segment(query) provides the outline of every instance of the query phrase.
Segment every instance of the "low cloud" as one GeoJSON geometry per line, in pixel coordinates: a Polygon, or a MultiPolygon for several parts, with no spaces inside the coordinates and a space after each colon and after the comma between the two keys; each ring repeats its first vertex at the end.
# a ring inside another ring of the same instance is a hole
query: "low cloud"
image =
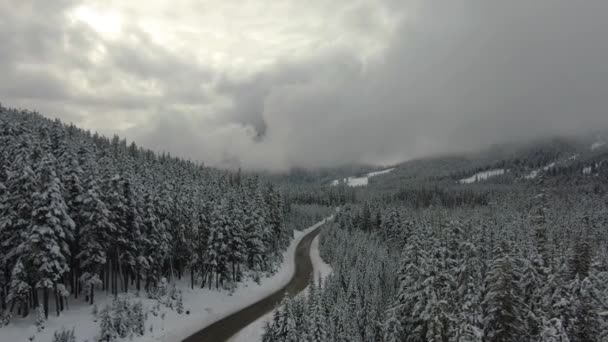
{"type": "Polygon", "coordinates": [[[603,1],[586,2],[584,6],[564,0],[493,2],[474,0],[446,4],[438,1],[313,1],[309,4],[294,2],[272,11],[303,14],[292,21],[256,22],[256,17],[248,17],[256,7],[242,9],[243,27],[251,30],[230,35],[243,47],[223,43],[208,49],[194,44],[196,52],[180,48],[200,41],[161,39],[135,22],[122,27],[121,39],[104,38],[102,33],[65,19],[70,9],[80,4],[60,2],[46,23],[26,7],[19,9],[16,19],[1,26],[11,32],[1,37],[11,49],[0,53],[2,72],[9,77],[0,81],[0,90],[7,104],[37,109],[109,133],[117,132],[150,147],[218,166],[281,170],[296,166],[315,167],[361,162],[383,164],[431,154],[479,149],[490,144],[557,134],[574,134],[608,126],[608,66],[608,30],[603,19],[608,7],[603,1]],[[276,53],[254,50],[255,43],[264,48],[276,46],[276,53]],[[330,7],[332,16],[323,12],[330,7]]]}

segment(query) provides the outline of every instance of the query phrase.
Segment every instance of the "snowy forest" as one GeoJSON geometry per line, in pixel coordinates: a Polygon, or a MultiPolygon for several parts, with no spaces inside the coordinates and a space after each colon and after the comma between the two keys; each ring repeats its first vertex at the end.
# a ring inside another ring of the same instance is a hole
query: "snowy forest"
{"type": "Polygon", "coordinates": [[[57,315],[68,308],[69,297],[94,304],[97,290],[114,294],[155,289],[162,279],[180,279],[188,272],[192,287],[229,288],[246,277],[259,278],[274,271],[292,237],[292,229],[306,226],[328,212],[324,207],[296,203],[298,199],[288,200],[275,187],[253,175],[218,170],[167,155],[143,149],[116,136],[111,139],[60,122],[47,119],[36,113],[0,107],[0,299],[3,326],[8,324],[12,315],[26,316],[41,305],[45,316],[49,316],[49,302],[54,302],[57,315]]]}
{"type": "MultiPolygon", "coordinates": [[[[400,342],[601,342],[608,341],[608,199],[607,148],[588,148],[588,142],[557,140],[471,156],[431,158],[402,163],[386,171],[367,173],[374,169],[360,168],[356,176],[367,178],[365,187],[332,182],[332,177],[343,179],[353,168],[318,171],[295,170],[289,176],[222,170],[145,149],[116,136],[110,138],[28,111],[0,108],[0,300],[2,311],[0,331],[17,317],[35,316],[37,326],[50,316],[61,316],[76,301],[90,306],[104,341],[118,341],[135,336],[145,337],[155,327],[146,322],[148,314],[165,318],[164,306],[182,315],[189,311],[176,282],[187,281],[188,287],[230,291],[246,280],[259,281],[278,272],[296,231],[303,230],[335,213],[335,218],[321,229],[319,244],[320,257],[332,267],[331,275],[311,283],[304,294],[284,298],[263,328],[263,342],[400,342]],[[122,295],[141,293],[157,301],[151,308],[122,295]],[[112,298],[110,304],[98,310],[96,298],[112,298]]],[[[73,329],[55,331],[54,341],[76,341],[73,329]]]]}
{"type": "Polygon", "coordinates": [[[332,265],[334,271],[327,279],[309,288],[307,295],[285,300],[265,328],[264,342],[286,341],[485,342],[528,341],[551,342],[608,342],[608,176],[604,167],[608,152],[582,149],[576,154],[560,145],[558,153],[552,148],[533,146],[534,153],[517,153],[516,163],[507,158],[490,166],[510,167],[510,173],[473,184],[461,184],[454,181],[484,169],[470,166],[481,162],[482,158],[468,161],[452,158],[416,161],[400,165],[401,169],[376,181],[358,195],[360,202],[343,207],[335,221],[321,236],[321,257],[332,265]],[[542,170],[542,166],[561,158],[560,162],[542,170]],[[525,176],[537,168],[533,177],[525,176]]]}

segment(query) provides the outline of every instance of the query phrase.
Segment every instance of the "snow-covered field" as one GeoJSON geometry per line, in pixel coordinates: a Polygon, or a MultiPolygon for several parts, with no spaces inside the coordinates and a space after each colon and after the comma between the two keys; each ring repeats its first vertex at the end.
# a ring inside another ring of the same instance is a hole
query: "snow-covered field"
{"type": "MultiPolygon", "coordinates": [[[[272,319],[274,312],[272,311],[248,326],[228,341],[231,342],[254,342],[261,341],[266,323],[272,319]]],[[[313,267],[313,271],[316,283],[325,278],[333,271],[330,265],[324,262],[320,255],[319,246],[319,235],[312,241],[310,254],[313,267]]],[[[307,292],[305,290],[299,295],[303,295],[307,292]]]]}
{"type": "MultiPolygon", "coordinates": [[[[295,249],[297,245],[306,234],[323,224],[325,220],[303,231],[296,231],[293,239],[288,249],[284,254],[284,262],[277,273],[271,277],[264,279],[258,284],[251,280],[242,283],[232,292],[196,288],[191,290],[189,279],[185,278],[176,283],[177,288],[182,291],[184,307],[190,314],[179,314],[163,305],[160,306],[160,311],[157,315],[149,314],[146,323],[146,335],[142,337],[134,337],[125,340],[139,342],[159,341],[168,342],[176,342],[181,341],[204,327],[257,301],[273,293],[287,284],[295,272],[295,249]]],[[[34,323],[35,314],[25,319],[14,317],[10,325],[0,328],[0,342],[40,341],[51,342],[55,331],[61,328],[74,329],[77,341],[97,341],[96,337],[99,333],[99,324],[92,313],[92,307],[81,301],[71,301],[69,308],[59,318],[51,313],[43,331],[38,332],[34,323]],[[34,339],[30,340],[33,335],[34,339]]],[[[143,293],[141,298],[129,293],[128,298],[134,302],[143,302],[145,312],[153,312],[152,308],[158,305],[158,300],[148,299],[143,293]]],[[[113,297],[104,295],[100,293],[95,301],[100,311],[105,305],[112,303],[113,297]]]]}
{"type": "Polygon", "coordinates": [[[391,172],[396,168],[392,168],[384,170],[369,173],[361,177],[349,177],[342,180],[336,180],[332,181],[331,186],[338,186],[341,182],[346,184],[346,185],[351,187],[366,186],[369,184],[369,178],[378,176],[386,174],[391,172]]]}
{"type": "Polygon", "coordinates": [[[489,178],[502,175],[505,174],[506,170],[504,169],[493,169],[495,170],[491,170],[480,172],[479,172],[468,178],[463,179],[459,180],[460,185],[461,184],[469,184],[474,183],[478,181],[486,180],[489,178]]]}

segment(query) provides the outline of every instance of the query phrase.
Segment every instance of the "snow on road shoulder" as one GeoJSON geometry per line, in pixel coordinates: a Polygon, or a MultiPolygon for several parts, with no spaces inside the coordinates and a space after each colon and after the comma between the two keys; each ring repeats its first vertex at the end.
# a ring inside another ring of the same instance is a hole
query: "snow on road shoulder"
{"type": "MultiPolygon", "coordinates": [[[[200,297],[195,296],[193,299],[201,305],[206,307],[204,311],[199,313],[199,315],[190,317],[185,321],[181,315],[175,315],[175,321],[168,322],[167,326],[171,326],[171,331],[166,333],[158,341],[169,342],[181,341],[198,331],[229,315],[238,311],[272,294],[289,283],[295,272],[295,249],[303,237],[323,224],[327,221],[333,219],[333,216],[332,216],[302,231],[294,231],[295,238],[292,241],[288,249],[284,254],[284,262],[279,272],[270,278],[263,279],[260,285],[251,281],[240,285],[233,295],[219,293],[214,290],[211,294],[211,298],[205,298],[212,301],[211,306],[207,301],[200,297]]],[[[184,301],[192,306],[198,305],[193,302],[188,302],[184,297],[184,301]]],[[[140,340],[140,342],[149,341],[149,336],[145,337],[140,340]]]]}
{"type": "Polygon", "coordinates": [[[320,255],[319,244],[319,235],[312,241],[310,255],[313,268],[314,277],[316,282],[318,282],[322,279],[326,278],[330,275],[333,270],[332,267],[323,260],[320,255]]]}
{"type": "MultiPolygon", "coordinates": [[[[229,340],[229,342],[250,342],[261,341],[264,331],[265,326],[272,318],[275,310],[273,310],[248,326],[242,330],[236,335],[229,340]]],[[[319,235],[312,241],[310,254],[315,280],[317,283],[320,279],[324,279],[332,273],[332,267],[323,260],[320,255],[319,244],[319,235]]],[[[307,289],[306,289],[299,295],[304,295],[307,289]]]]}
{"type": "MultiPolygon", "coordinates": [[[[127,340],[138,342],[148,342],[153,341],[172,342],[181,341],[212,323],[262,299],[282,288],[289,282],[295,272],[295,249],[304,236],[334,217],[330,217],[303,231],[295,231],[293,239],[288,249],[284,254],[284,261],[278,272],[271,277],[262,279],[260,285],[251,280],[241,283],[232,293],[228,291],[203,289],[196,287],[191,290],[189,277],[176,282],[177,289],[182,291],[184,307],[190,314],[180,314],[162,305],[157,315],[149,315],[146,324],[146,334],[141,337],[135,337],[127,340]]],[[[99,334],[99,323],[92,314],[92,307],[80,300],[75,302],[70,301],[70,308],[59,317],[50,314],[43,331],[37,332],[34,323],[34,314],[25,319],[14,317],[10,325],[0,328],[0,342],[27,341],[30,337],[35,336],[34,341],[51,341],[56,330],[63,328],[75,330],[75,334],[78,341],[95,341],[95,337],[99,334]]],[[[146,298],[144,293],[140,298],[132,293],[125,295],[132,303],[142,302],[145,312],[150,312],[158,305],[158,301],[146,298]]],[[[100,311],[104,306],[112,304],[113,296],[99,293],[96,302],[100,311]]]]}

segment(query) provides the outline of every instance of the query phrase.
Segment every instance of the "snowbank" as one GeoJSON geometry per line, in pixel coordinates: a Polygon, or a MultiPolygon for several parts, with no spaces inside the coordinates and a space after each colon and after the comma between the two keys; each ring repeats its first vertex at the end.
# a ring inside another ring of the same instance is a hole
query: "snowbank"
{"type": "MultiPolygon", "coordinates": [[[[241,283],[234,292],[196,288],[191,290],[189,278],[185,278],[176,283],[177,288],[183,292],[183,300],[185,309],[190,311],[190,315],[180,314],[162,305],[160,312],[157,316],[149,314],[146,324],[146,336],[125,340],[139,342],[159,341],[166,342],[176,342],[181,341],[203,328],[268,296],[286,285],[293,276],[295,269],[295,248],[305,235],[332,218],[326,219],[303,231],[295,231],[293,239],[288,249],[284,254],[284,262],[279,271],[271,277],[263,279],[260,285],[251,280],[241,283]]],[[[75,302],[72,298],[69,308],[59,318],[51,314],[42,332],[38,333],[34,324],[35,316],[31,315],[25,319],[14,317],[10,325],[0,328],[0,342],[28,341],[31,336],[35,336],[34,341],[51,341],[55,331],[63,327],[69,329],[74,328],[78,341],[95,341],[94,337],[99,334],[99,322],[95,322],[91,306],[79,300],[75,302]]],[[[145,313],[150,311],[159,301],[148,299],[143,293],[141,299],[133,294],[128,294],[129,298],[136,302],[142,301],[145,313]]],[[[99,311],[106,305],[112,303],[113,296],[106,296],[100,292],[96,300],[99,311]]]]}
{"type": "MultiPolygon", "coordinates": [[[[266,323],[272,319],[274,311],[272,311],[251,324],[242,330],[236,335],[229,340],[229,342],[250,342],[261,341],[266,323]]],[[[320,255],[319,246],[319,235],[312,241],[310,255],[313,266],[313,271],[315,279],[317,282],[321,279],[325,279],[332,271],[331,266],[323,261],[320,255]]],[[[300,295],[306,294],[306,290],[304,290],[300,295]]]]}

